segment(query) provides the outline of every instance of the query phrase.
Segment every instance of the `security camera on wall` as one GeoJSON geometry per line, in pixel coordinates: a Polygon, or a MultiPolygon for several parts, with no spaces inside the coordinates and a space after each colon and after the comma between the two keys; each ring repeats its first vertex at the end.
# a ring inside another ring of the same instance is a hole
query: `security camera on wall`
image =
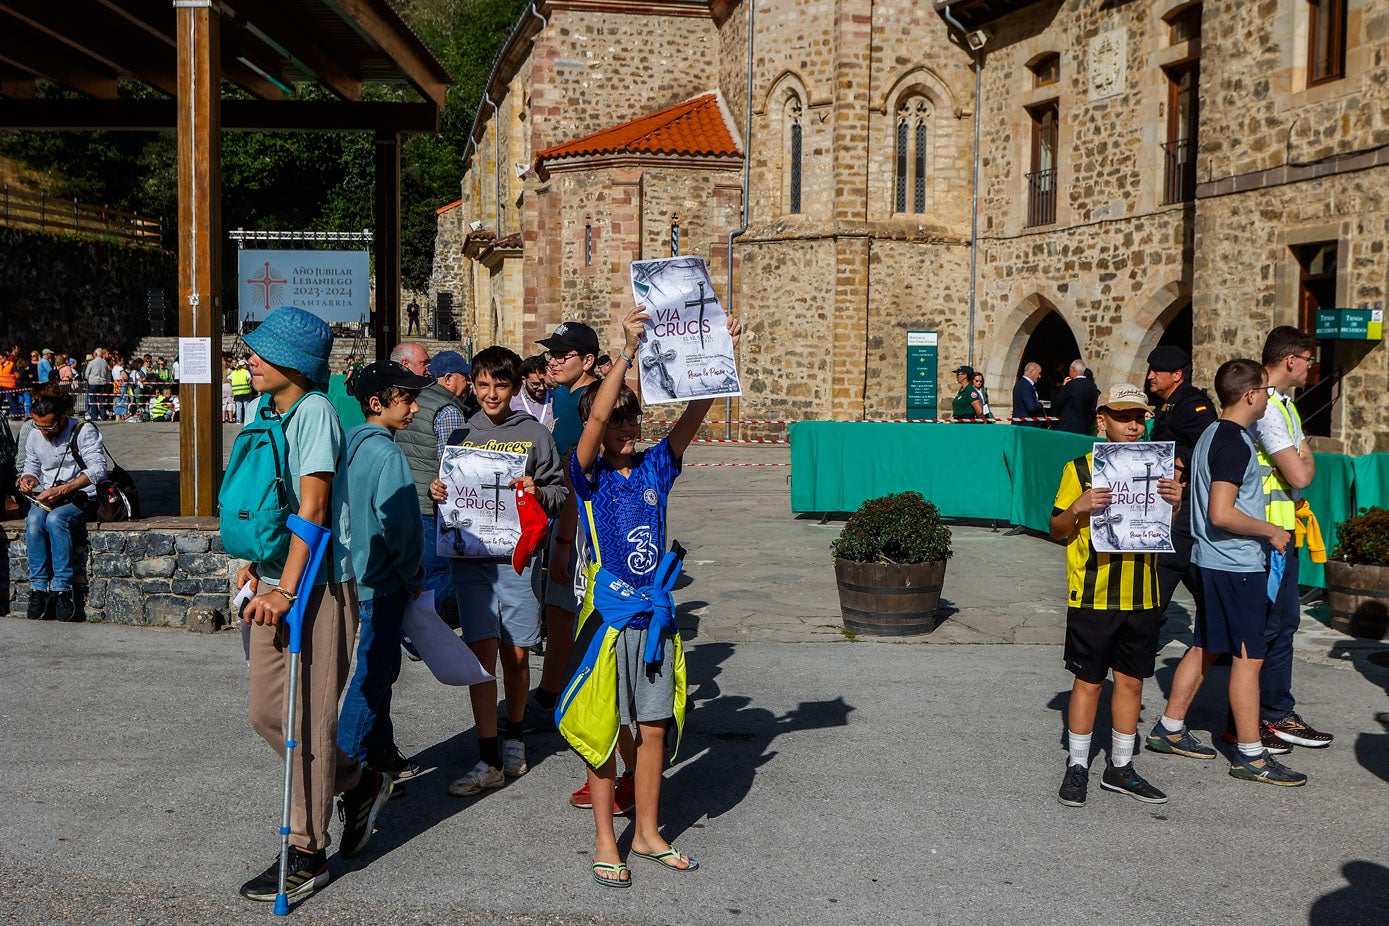
{"type": "Polygon", "coordinates": [[[483,222],[479,220],[476,220],[469,223],[469,228],[471,232],[478,232],[482,230],[483,226],[483,222]]]}
{"type": "Polygon", "coordinates": [[[967,33],[965,37],[968,47],[973,51],[978,51],[983,49],[987,42],[989,37],[986,31],[981,29],[967,33]]]}

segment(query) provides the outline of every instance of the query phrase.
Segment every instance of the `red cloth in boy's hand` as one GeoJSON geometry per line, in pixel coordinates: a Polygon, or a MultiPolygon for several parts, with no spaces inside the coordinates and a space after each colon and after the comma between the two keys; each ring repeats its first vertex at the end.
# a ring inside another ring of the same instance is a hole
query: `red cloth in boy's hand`
{"type": "Polygon", "coordinates": [[[522,532],[513,551],[512,564],[518,575],[522,573],[537,547],[545,536],[549,523],[549,519],[535,496],[529,495],[520,488],[515,489],[517,508],[522,532]]]}

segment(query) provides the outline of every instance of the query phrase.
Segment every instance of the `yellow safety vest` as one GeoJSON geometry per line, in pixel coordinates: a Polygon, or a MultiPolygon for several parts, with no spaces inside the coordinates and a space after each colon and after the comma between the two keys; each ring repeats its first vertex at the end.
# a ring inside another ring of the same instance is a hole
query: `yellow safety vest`
{"type": "MultiPolygon", "coordinates": [[[[1288,531],[1293,531],[1297,522],[1296,514],[1297,500],[1294,496],[1294,489],[1278,469],[1259,441],[1257,445],[1257,459],[1262,480],[1262,486],[1266,499],[1266,520],[1288,531]]],[[[1289,402],[1284,402],[1273,388],[1269,387],[1269,403],[1277,406],[1285,419],[1290,436],[1296,440],[1302,432],[1302,420],[1296,406],[1289,402]]],[[[1300,440],[1295,446],[1300,455],[1300,440]]]]}
{"type": "Polygon", "coordinates": [[[232,389],[233,396],[247,396],[252,394],[254,390],[251,384],[251,376],[248,370],[238,367],[229,373],[229,379],[232,389]]]}

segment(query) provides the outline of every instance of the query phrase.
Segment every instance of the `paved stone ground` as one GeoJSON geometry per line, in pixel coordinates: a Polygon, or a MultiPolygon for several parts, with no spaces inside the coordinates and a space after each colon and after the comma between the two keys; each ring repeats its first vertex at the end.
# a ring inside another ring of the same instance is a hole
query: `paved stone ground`
{"type": "MultiPolygon", "coordinates": [[[[703,862],[699,873],[678,876],[638,861],[631,891],[608,891],[587,880],[592,819],[563,803],[581,770],[554,733],[529,737],[531,774],[479,799],[454,800],[444,788],[477,758],[465,693],[440,687],[418,664],[406,664],[396,697],[397,738],[431,770],[391,805],[367,854],[354,863],[333,859],[335,883],[294,911],[305,923],[1080,924],[1139,921],[1380,926],[1389,920],[1389,736],[1371,717],[1389,706],[1389,671],[1375,662],[1389,645],[1350,640],[1307,618],[1298,641],[1297,688],[1304,715],[1339,735],[1328,751],[1295,751],[1288,764],[1313,776],[1306,789],[1278,789],[1229,779],[1226,764],[1143,754],[1138,767],[1173,798],[1167,806],[1146,806],[1100,790],[1094,773],[1089,807],[1074,810],[1056,804],[1068,677],[1060,665],[1061,549],[1039,538],[959,526],[944,596],[955,613],[925,641],[980,644],[947,646],[847,640],[840,630],[828,546],[839,526],[789,514],[785,468],[690,468],[671,502],[672,533],[688,546],[690,584],[678,594],[690,643],[692,712],[682,752],[668,776],[662,811],[666,834],[703,862]]],[[[268,909],[241,902],[234,889],[275,855],[280,770],[272,753],[249,729],[238,637],[108,625],[67,626],[0,619],[0,733],[9,772],[0,782],[0,920],[16,923],[231,923],[265,919],[268,909]]],[[[150,440],[162,424],[109,426],[121,462],[169,463],[173,440],[150,440]]],[[[1155,719],[1182,647],[1186,613],[1174,607],[1143,722],[1155,719]]],[[[1223,675],[1218,669],[1192,714],[1193,727],[1207,736],[1224,725],[1223,675]]],[[[690,461],[785,459],[785,450],[700,447],[690,461]]]]}

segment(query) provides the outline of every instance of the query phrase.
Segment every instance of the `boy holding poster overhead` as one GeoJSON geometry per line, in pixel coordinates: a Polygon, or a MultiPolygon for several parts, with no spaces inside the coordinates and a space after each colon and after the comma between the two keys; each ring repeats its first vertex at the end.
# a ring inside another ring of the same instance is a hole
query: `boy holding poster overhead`
{"type": "MultiPolygon", "coordinates": [[[[1144,679],[1153,675],[1161,625],[1155,553],[1096,553],[1091,544],[1092,518],[1103,518],[1112,500],[1112,489],[1092,486],[1093,452],[1064,465],[1049,527],[1053,537],[1067,544],[1068,606],[1064,661],[1075,677],[1067,711],[1068,764],[1057,799],[1066,806],[1084,806],[1088,787],[1091,737],[1104,680],[1112,671],[1112,744],[1101,787],[1150,803],[1165,803],[1168,797],[1139,776],[1132,765],[1144,679]]],[[[1099,432],[1115,444],[1141,441],[1150,407],[1143,392],[1130,384],[1117,384],[1105,395],[1096,415],[1099,432]]],[[[1181,499],[1181,483],[1164,477],[1157,481],[1157,493],[1177,510],[1181,499]]]]}
{"type": "MultiPolygon", "coordinates": [[[[666,506],[670,490],[680,472],[683,454],[697,433],[713,399],[691,400],[668,436],[640,453],[641,406],[635,394],[624,382],[651,317],[640,307],[623,321],[624,341],[611,373],[597,389],[586,390],[578,409],[585,428],[569,464],[569,477],[581,506],[580,523],[588,538],[587,584],[575,654],[556,715],[560,732],[586,763],[596,830],[592,877],[604,887],[630,887],[631,873],[620,857],[613,826],[615,775],[614,750],[622,728],[636,726],[635,819],[630,852],[678,872],[694,871],[698,863],[671,847],[659,833],[657,817],[667,729],[673,720],[678,730],[685,713],[684,659],[670,592],[679,570],[673,555],[667,555],[666,506]]],[[[731,316],[725,326],[734,348],[742,329],[731,316]]]]}
{"type": "MultiPolygon", "coordinates": [[[[506,777],[518,777],[528,770],[522,729],[529,684],[529,649],[540,641],[541,603],[532,584],[533,562],[527,562],[517,574],[509,551],[495,555],[469,556],[450,560],[463,637],[486,670],[493,673],[500,653],[507,718],[503,741],[499,743],[497,724],[497,685],[495,680],[468,688],[478,740],[480,758],[475,767],[448,787],[451,795],[466,796],[503,785],[506,777]]],[[[504,347],[492,346],[478,353],[472,360],[473,387],[481,408],[448,438],[448,447],[466,447],[486,451],[524,455],[524,474],[506,484],[537,499],[550,518],[561,510],[568,493],[563,477],[562,461],[550,432],[529,413],[511,408],[512,399],[521,386],[521,357],[504,347]]],[[[482,496],[486,505],[514,505],[514,493],[497,490],[482,496]]],[[[430,485],[431,498],[441,503],[449,501],[448,487],[440,479],[430,485]]],[[[440,530],[440,547],[448,541],[448,531],[440,530]]]]}

